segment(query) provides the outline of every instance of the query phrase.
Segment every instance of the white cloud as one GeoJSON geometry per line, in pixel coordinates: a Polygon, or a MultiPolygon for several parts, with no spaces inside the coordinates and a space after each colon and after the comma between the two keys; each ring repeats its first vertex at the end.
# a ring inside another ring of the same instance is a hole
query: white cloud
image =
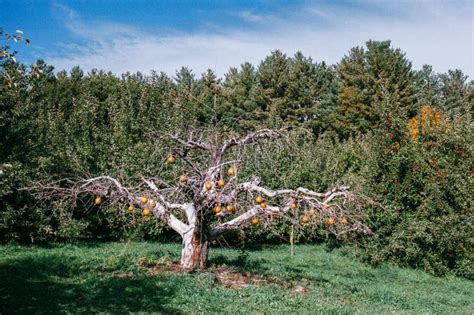
{"type": "MultiPolygon", "coordinates": [[[[417,2],[415,6],[398,7],[392,3],[394,15],[373,15],[363,11],[355,11],[351,14],[348,10],[338,12],[333,8],[321,7],[305,8],[298,19],[271,19],[271,24],[252,30],[228,30],[218,33],[214,31],[195,33],[182,33],[166,31],[166,35],[152,34],[127,25],[92,21],[83,22],[77,14],[65,7],[65,24],[75,34],[87,40],[88,45],[62,51],[58,55],[47,58],[48,62],[55,65],[57,69],[68,69],[78,64],[85,70],[97,68],[119,73],[127,71],[140,71],[148,74],[151,70],[163,71],[171,75],[182,66],[187,66],[199,74],[205,72],[208,68],[213,69],[221,76],[232,66],[237,66],[246,61],[257,64],[273,50],[279,49],[290,55],[299,50],[314,60],[336,63],[354,46],[362,45],[369,39],[380,40],[391,39],[394,46],[402,48],[417,69],[426,63],[433,65],[434,71],[443,72],[455,68],[460,68],[473,78],[472,5],[453,6],[433,5],[429,2],[417,2]],[[402,15],[400,12],[408,9],[413,10],[402,15]]],[[[248,11],[240,16],[247,21],[262,22],[263,17],[248,11]]]]}
{"type": "Polygon", "coordinates": [[[244,11],[242,11],[237,14],[240,17],[244,20],[249,22],[253,22],[256,23],[261,22],[265,20],[265,17],[262,15],[258,15],[250,11],[246,10],[244,11]]]}

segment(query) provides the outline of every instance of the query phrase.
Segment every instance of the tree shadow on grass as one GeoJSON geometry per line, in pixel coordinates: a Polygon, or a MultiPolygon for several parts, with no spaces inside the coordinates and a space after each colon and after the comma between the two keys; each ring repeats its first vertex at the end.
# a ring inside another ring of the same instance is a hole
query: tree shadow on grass
{"type": "Polygon", "coordinates": [[[64,262],[64,257],[60,255],[52,255],[43,257],[29,257],[18,259],[12,259],[0,264],[0,314],[25,313],[95,313],[100,312],[121,313],[136,312],[179,313],[179,311],[167,306],[175,290],[171,279],[162,279],[142,274],[122,277],[112,274],[100,275],[94,274],[89,271],[80,270],[80,266],[64,262]]]}
{"type": "Polygon", "coordinates": [[[209,261],[209,265],[220,266],[224,265],[235,268],[238,272],[248,272],[256,274],[264,274],[268,269],[262,265],[267,261],[260,259],[256,260],[254,259],[250,259],[247,254],[243,253],[238,256],[234,258],[230,258],[226,256],[221,254],[217,256],[210,259],[209,261]]]}
{"type": "Polygon", "coordinates": [[[270,278],[277,278],[283,282],[306,281],[310,281],[316,284],[323,284],[321,285],[331,282],[322,275],[317,276],[308,274],[307,270],[311,267],[309,264],[302,263],[294,264],[289,264],[287,260],[292,258],[289,256],[281,261],[283,267],[277,272],[264,265],[269,261],[261,258],[254,259],[250,258],[248,253],[254,251],[262,251],[273,247],[264,245],[249,248],[245,248],[245,251],[241,252],[239,256],[233,258],[220,254],[214,257],[209,260],[209,265],[216,267],[228,266],[243,274],[248,273],[261,275],[270,278]]]}

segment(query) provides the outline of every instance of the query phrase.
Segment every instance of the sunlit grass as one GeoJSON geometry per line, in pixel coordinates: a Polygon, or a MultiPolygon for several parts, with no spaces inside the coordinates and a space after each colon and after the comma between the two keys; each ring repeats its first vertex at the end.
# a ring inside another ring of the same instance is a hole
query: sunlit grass
{"type": "Polygon", "coordinates": [[[205,313],[267,313],[271,312],[314,313],[322,312],[349,313],[413,313],[472,314],[474,310],[472,299],[474,282],[459,278],[437,278],[419,271],[398,268],[385,265],[374,269],[343,255],[339,250],[329,252],[321,245],[297,245],[295,256],[290,256],[288,246],[276,246],[256,248],[245,250],[211,248],[210,265],[229,266],[241,271],[264,275],[270,279],[279,279],[278,282],[257,286],[253,285],[238,290],[225,287],[217,282],[211,273],[185,275],[167,272],[151,276],[139,262],[175,261],[179,259],[180,244],[136,243],[98,243],[44,247],[0,246],[0,313],[5,313],[118,312],[205,313]],[[283,283],[299,284],[307,289],[307,293],[296,293],[283,283]]]}

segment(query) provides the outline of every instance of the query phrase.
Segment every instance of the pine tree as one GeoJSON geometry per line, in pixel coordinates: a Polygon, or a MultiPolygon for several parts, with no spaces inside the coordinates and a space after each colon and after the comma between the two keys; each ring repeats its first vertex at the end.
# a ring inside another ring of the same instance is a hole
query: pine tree
{"type": "Polygon", "coordinates": [[[472,81],[468,83],[467,80],[468,76],[464,74],[461,70],[457,69],[455,70],[450,70],[445,74],[440,75],[441,85],[442,83],[441,92],[441,96],[442,106],[449,115],[461,114],[465,114],[469,112],[474,113],[474,86],[472,81]]]}
{"type": "Polygon", "coordinates": [[[266,125],[266,121],[269,117],[268,113],[262,103],[258,102],[257,74],[254,66],[249,63],[245,63],[241,65],[240,70],[232,67],[226,75],[223,83],[224,93],[224,104],[222,121],[233,126],[236,131],[253,131],[266,125]]]}
{"type": "Polygon", "coordinates": [[[287,91],[289,84],[289,60],[285,54],[278,50],[272,52],[270,56],[266,57],[264,61],[262,61],[257,70],[257,85],[256,102],[261,109],[268,112],[270,117],[270,123],[272,127],[280,126],[285,116],[284,110],[287,106],[289,102],[287,95],[287,91]]]}
{"type": "Polygon", "coordinates": [[[415,76],[416,78],[415,86],[418,106],[419,107],[427,105],[433,107],[440,107],[441,97],[441,84],[440,80],[439,75],[432,70],[432,66],[428,65],[423,65],[422,69],[416,72],[415,76]]]}
{"type": "Polygon", "coordinates": [[[348,55],[344,57],[337,67],[337,71],[340,78],[339,93],[339,105],[335,127],[341,137],[346,137],[360,132],[364,133],[375,128],[389,117],[404,117],[416,114],[416,94],[413,86],[414,80],[414,74],[411,68],[411,63],[406,59],[405,54],[398,49],[391,48],[390,41],[370,41],[366,43],[367,49],[361,47],[353,48],[348,55]]]}

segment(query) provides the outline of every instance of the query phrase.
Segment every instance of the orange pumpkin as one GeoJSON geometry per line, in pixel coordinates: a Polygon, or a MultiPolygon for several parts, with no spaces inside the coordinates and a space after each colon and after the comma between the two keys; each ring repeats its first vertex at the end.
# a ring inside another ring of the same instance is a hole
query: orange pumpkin
{"type": "Polygon", "coordinates": [[[255,199],[256,203],[260,204],[261,203],[263,202],[263,198],[261,196],[257,196],[255,199]]]}
{"type": "Polygon", "coordinates": [[[223,209],[219,206],[215,206],[213,210],[215,214],[219,214],[222,210],[223,209]]]}
{"type": "Polygon", "coordinates": [[[340,222],[342,225],[346,225],[348,222],[346,218],[342,218],[340,221],[340,222]]]}
{"type": "Polygon", "coordinates": [[[218,186],[220,187],[224,187],[225,183],[224,180],[219,180],[217,183],[218,186]]]}
{"type": "Polygon", "coordinates": [[[332,218],[328,218],[326,222],[328,226],[329,225],[333,225],[334,223],[334,219],[332,218]]]}
{"type": "Polygon", "coordinates": [[[211,190],[213,186],[214,185],[210,182],[208,182],[205,184],[205,188],[208,190],[211,190]]]}
{"type": "Polygon", "coordinates": [[[100,205],[102,203],[102,199],[99,197],[98,196],[95,200],[95,205],[100,205]]]}
{"type": "Polygon", "coordinates": [[[231,176],[234,175],[235,175],[235,169],[231,167],[231,169],[230,167],[227,171],[227,175],[231,176]]]}
{"type": "Polygon", "coordinates": [[[291,209],[297,209],[298,205],[296,203],[292,203],[290,206],[291,209]]]}
{"type": "Polygon", "coordinates": [[[183,175],[182,174],[179,178],[179,181],[182,183],[186,183],[188,179],[187,176],[183,175]]]}
{"type": "Polygon", "coordinates": [[[255,218],[252,218],[251,222],[253,225],[257,225],[259,222],[259,221],[258,217],[253,217],[255,218]]]}
{"type": "Polygon", "coordinates": [[[174,156],[173,155],[169,155],[166,160],[167,165],[168,164],[172,164],[175,163],[176,160],[174,156]]]}
{"type": "Polygon", "coordinates": [[[316,214],[316,210],[315,209],[311,209],[309,212],[310,215],[313,216],[316,214]]]}
{"type": "Polygon", "coordinates": [[[143,211],[143,215],[145,216],[149,216],[151,213],[152,212],[148,209],[146,207],[143,211]]]}
{"type": "Polygon", "coordinates": [[[263,201],[260,205],[261,208],[263,209],[267,208],[267,204],[264,202],[263,201]]]}
{"type": "Polygon", "coordinates": [[[141,196],[140,201],[142,204],[146,204],[148,202],[148,198],[146,197],[142,197],[141,196]]]}
{"type": "Polygon", "coordinates": [[[226,206],[226,210],[230,213],[233,213],[234,209],[233,205],[230,204],[226,206]]]}
{"type": "Polygon", "coordinates": [[[128,210],[129,211],[134,211],[135,207],[133,205],[129,205],[128,210]]]}
{"type": "Polygon", "coordinates": [[[309,222],[310,220],[308,216],[302,216],[302,221],[305,223],[309,222]]]}

